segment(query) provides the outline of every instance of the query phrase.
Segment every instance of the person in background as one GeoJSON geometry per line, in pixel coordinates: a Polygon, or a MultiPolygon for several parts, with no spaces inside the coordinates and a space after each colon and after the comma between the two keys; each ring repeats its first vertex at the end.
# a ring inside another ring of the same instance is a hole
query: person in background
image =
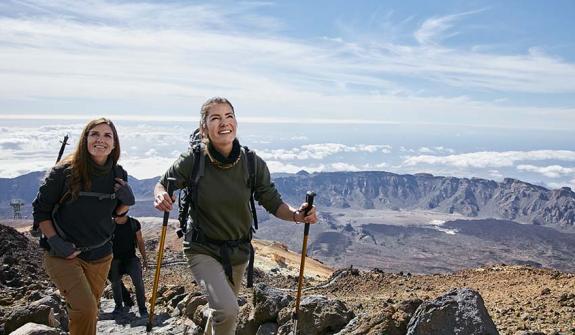
{"type": "Polygon", "coordinates": [[[48,172],[33,203],[34,226],[39,227],[43,236],[40,241],[41,247],[45,249],[44,258],[44,266],[50,278],[66,300],[68,310],[70,335],[85,335],[96,334],[96,324],[99,312],[99,301],[104,289],[108,272],[112,261],[112,239],[115,227],[112,217],[124,215],[135,201],[132,191],[127,182],[127,172],[117,164],[121,152],[118,134],[112,121],[104,117],[88,121],[81,134],[74,152],[62,160],[48,172]]]}
{"type": "MultiPolygon", "coordinates": [[[[253,250],[250,242],[252,235],[252,216],[249,204],[251,191],[246,179],[247,157],[236,136],[237,124],[234,108],[226,98],[215,97],[205,102],[201,108],[200,123],[199,127],[205,145],[201,154],[205,155],[205,163],[203,177],[199,179],[197,203],[190,207],[190,217],[194,221],[192,229],[187,229],[184,241],[184,252],[194,277],[207,293],[211,313],[205,328],[205,334],[226,335],[235,334],[237,316],[239,309],[237,298],[242,278],[253,250]]],[[[279,218],[287,221],[313,223],[317,222],[317,215],[313,206],[305,216],[306,202],[295,209],[284,202],[271,180],[270,173],[265,162],[256,155],[255,187],[254,197],[266,210],[279,218]]],[[[174,177],[176,190],[189,186],[195,158],[192,149],[179,157],[167,171],[156,186],[154,192],[154,207],[162,212],[171,210],[175,197],[171,198],[166,191],[168,178],[174,177]]]]}
{"type": "Polygon", "coordinates": [[[142,268],[147,269],[148,265],[147,256],[140,223],[137,219],[127,216],[119,216],[115,218],[116,226],[113,242],[113,258],[109,274],[109,278],[111,282],[115,306],[113,314],[118,315],[124,311],[123,301],[128,300],[124,296],[123,289],[122,277],[125,273],[129,275],[135,288],[136,296],[139,312],[141,317],[146,317],[148,314],[146,306],[145,290],[142,273],[142,268]],[[140,253],[143,263],[140,260],[135,253],[136,245],[140,253]]]}

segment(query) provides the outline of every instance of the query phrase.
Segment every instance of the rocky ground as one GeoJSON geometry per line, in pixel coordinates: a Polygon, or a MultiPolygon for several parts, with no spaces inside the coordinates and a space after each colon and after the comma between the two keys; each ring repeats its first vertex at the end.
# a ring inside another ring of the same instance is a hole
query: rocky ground
{"type": "MultiPolygon", "coordinates": [[[[469,287],[479,292],[500,334],[575,334],[575,274],[523,266],[492,265],[456,272],[451,274],[413,275],[409,273],[391,273],[378,270],[364,271],[353,269],[334,270],[309,258],[306,262],[306,289],[303,296],[321,296],[342,301],[357,316],[355,329],[370,328],[364,325],[386,314],[395,317],[401,306],[414,301],[433,299],[454,288],[469,287]]],[[[2,269],[0,273],[0,323],[3,327],[1,334],[13,326],[16,312],[24,308],[32,309],[36,301],[50,297],[53,301],[53,311],[37,322],[58,326],[59,332],[64,334],[65,309],[41,268],[41,252],[27,236],[0,224],[0,257],[2,269]]],[[[166,334],[180,334],[191,327],[185,316],[186,304],[194,297],[188,293],[199,292],[181,255],[179,239],[174,238],[173,228],[169,228],[161,280],[161,292],[156,310],[158,322],[154,332],[166,334]]],[[[284,245],[261,240],[255,245],[258,250],[256,283],[264,283],[294,297],[300,258],[298,254],[287,250],[284,245]]],[[[99,333],[145,334],[145,322],[134,310],[117,319],[110,316],[113,303],[108,289],[102,302],[99,333]]],[[[155,260],[158,232],[154,229],[145,228],[144,233],[151,259],[155,260]]],[[[154,271],[153,267],[145,273],[147,292],[151,291],[154,271]]],[[[243,302],[250,303],[253,291],[244,288],[241,293],[243,302]]],[[[348,331],[352,334],[382,334],[372,329],[364,332],[348,331]]],[[[18,223],[21,231],[25,231],[26,224],[18,223]]]]}

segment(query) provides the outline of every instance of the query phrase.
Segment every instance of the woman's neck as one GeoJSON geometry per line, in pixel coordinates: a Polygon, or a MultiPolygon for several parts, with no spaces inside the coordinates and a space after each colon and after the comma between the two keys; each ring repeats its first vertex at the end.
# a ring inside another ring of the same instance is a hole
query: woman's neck
{"type": "Polygon", "coordinates": [[[228,158],[233,148],[233,143],[228,143],[230,144],[220,145],[213,145],[213,148],[219,152],[223,157],[228,158]]]}
{"type": "Polygon", "coordinates": [[[91,158],[92,160],[96,165],[103,166],[106,164],[107,160],[108,157],[96,157],[92,156],[91,158]]]}

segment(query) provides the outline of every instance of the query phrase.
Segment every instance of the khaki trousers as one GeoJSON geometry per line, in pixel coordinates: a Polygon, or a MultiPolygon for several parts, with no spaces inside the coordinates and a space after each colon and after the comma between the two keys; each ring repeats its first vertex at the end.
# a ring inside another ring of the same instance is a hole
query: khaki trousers
{"type": "Polygon", "coordinates": [[[44,254],[44,266],[49,276],[66,300],[69,319],[69,329],[71,335],[85,335],[96,334],[96,323],[98,318],[99,308],[99,301],[105,287],[107,276],[113,256],[111,254],[95,261],[85,261],[77,257],[70,260],[44,254]]]}
{"type": "Polygon", "coordinates": [[[237,317],[239,310],[237,298],[241,285],[242,278],[248,263],[237,265],[232,267],[232,274],[235,285],[232,286],[226,275],[222,265],[215,259],[210,256],[202,254],[190,254],[186,253],[187,260],[191,268],[193,276],[207,294],[209,306],[211,310],[210,316],[206,325],[204,335],[235,335],[237,317]]]}

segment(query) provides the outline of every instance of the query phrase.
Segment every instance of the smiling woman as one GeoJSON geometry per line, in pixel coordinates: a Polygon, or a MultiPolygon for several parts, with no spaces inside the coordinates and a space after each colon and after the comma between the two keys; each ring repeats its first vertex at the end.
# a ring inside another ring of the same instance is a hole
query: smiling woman
{"type": "Polygon", "coordinates": [[[154,192],[154,205],[158,210],[167,211],[171,210],[174,199],[166,191],[169,178],[175,179],[176,189],[187,188],[192,200],[189,213],[190,220],[183,244],[185,254],[194,277],[207,293],[209,306],[212,310],[204,334],[230,335],[235,333],[237,315],[239,311],[237,297],[244,272],[248,269],[248,286],[250,286],[253,273],[254,248],[251,244],[252,234],[252,219],[256,228],[255,208],[252,212],[249,203],[255,200],[269,212],[286,221],[314,223],[318,220],[313,205],[307,214],[308,203],[303,203],[297,208],[293,208],[284,202],[271,180],[270,173],[265,162],[253,152],[241,146],[236,136],[237,122],[232,104],[225,98],[216,97],[205,102],[201,109],[200,129],[203,138],[202,143],[185,153],[169,168],[156,186],[154,192]]]}
{"type": "Polygon", "coordinates": [[[111,217],[125,215],[131,205],[135,203],[134,196],[127,182],[127,172],[117,164],[120,154],[120,145],[116,128],[110,120],[100,117],[89,122],[84,128],[74,152],[61,161],[49,171],[33,203],[34,226],[39,228],[43,235],[40,244],[46,251],[44,255],[44,266],[51,279],[66,299],[68,309],[70,334],[96,334],[99,300],[103,291],[112,259],[112,238],[116,226],[111,217]]]}

